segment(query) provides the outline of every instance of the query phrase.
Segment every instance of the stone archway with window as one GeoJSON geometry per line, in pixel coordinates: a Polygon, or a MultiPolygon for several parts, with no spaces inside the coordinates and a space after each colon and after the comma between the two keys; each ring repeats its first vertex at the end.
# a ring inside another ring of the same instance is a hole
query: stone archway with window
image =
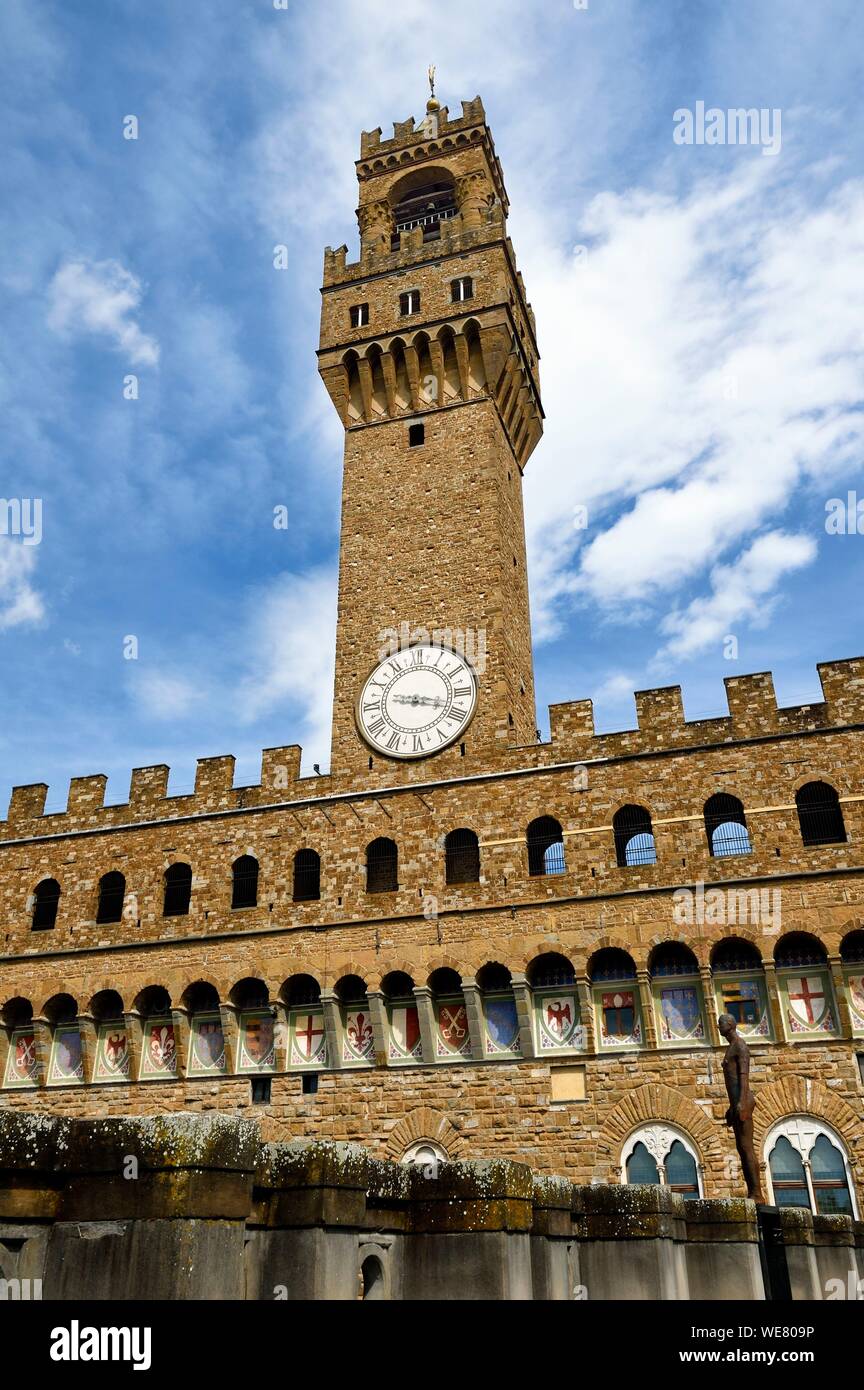
{"type": "Polygon", "coordinates": [[[385,1147],[385,1157],[397,1161],[408,1159],[411,1154],[419,1154],[421,1149],[427,1148],[437,1155],[450,1160],[466,1157],[468,1145],[457,1129],[445,1115],[430,1108],[424,1107],[413,1111],[399,1122],[389,1133],[385,1147]]]}
{"type": "Polygon", "coordinates": [[[684,1130],[668,1123],[659,1122],[641,1126],[633,1131],[625,1142],[621,1155],[620,1180],[623,1185],[643,1183],[668,1187],[688,1198],[701,1198],[704,1194],[702,1167],[699,1154],[690,1136],[684,1130]]]}
{"type": "Polygon", "coordinates": [[[858,1219],[859,1210],[849,1155],[841,1138],[832,1128],[808,1115],[794,1115],[781,1120],[769,1130],[764,1143],[763,1158],[771,1199],[776,1206],[790,1205],[808,1208],[816,1214],[848,1214],[858,1219]]]}
{"type": "Polygon", "coordinates": [[[854,1209],[861,1209],[860,1195],[864,1190],[864,1130],[852,1107],[821,1083],[795,1074],[755,1091],[757,1106],[754,1116],[754,1146],[761,1161],[767,1166],[766,1143],[775,1132],[780,1134],[782,1122],[798,1117],[821,1123],[828,1133],[836,1135],[849,1166],[854,1209]]]}
{"type": "Polygon", "coordinates": [[[725,1168],[725,1162],[731,1142],[727,1137],[730,1133],[721,1122],[714,1121],[694,1102],[680,1092],[662,1083],[649,1083],[638,1088],[622,1100],[611,1112],[604,1123],[595,1153],[593,1179],[603,1182],[622,1182],[622,1155],[630,1137],[642,1128],[661,1127],[674,1132],[672,1139],[686,1137],[696,1157],[700,1178],[700,1187],[704,1184],[711,1196],[712,1176],[721,1181],[725,1168]]]}

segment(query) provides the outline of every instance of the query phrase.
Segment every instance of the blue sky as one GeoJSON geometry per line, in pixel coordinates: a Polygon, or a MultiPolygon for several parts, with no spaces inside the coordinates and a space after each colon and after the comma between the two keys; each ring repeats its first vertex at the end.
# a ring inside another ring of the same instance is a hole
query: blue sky
{"type": "Polygon", "coordinates": [[[512,236],[537,316],[548,432],[527,468],[525,489],[540,728],[549,702],[593,696],[598,729],[633,726],[633,689],[680,682],[688,717],[724,712],[723,676],[771,668],[783,704],[819,698],[816,662],[860,654],[864,536],[825,533],[826,501],[864,487],[862,468],[864,333],[864,138],[860,74],[864,13],[858,0],[729,0],[720,7],[683,0],[553,0],[487,3],[267,0],[4,1],[0,17],[5,178],[0,220],[1,497],[42,499],[41,543],[0,534],[0,816],[12,784],[47,781],[50,809],[63,808],[70,776],[107,772],[110,800],[125,800],[132,766],[169,762],[172,791],[191,788],[197,757],[234,752],[239,783],[257,780],[262,746],[302,742],[306,765],[328,762],[329,707],[338,544],[341,429],[314,368],[324,245],[357,247],[354,170],[361,130],[424,114],[426,64],[436,62],[443,102],[482,95],[509,186],[512,236]],[[698,103],[781,111],[780,153],[743,145],[675,144],[673,113],[698,103]],[[273,269],[273,246],[287,246],[287,270],[273,269]],[[122,138],[126,116],[138,117],[138,140],[122,138]],[[138,399],[123,398],[127,375],[138,376],[138,399]],[[274,530],[274,507],[285,505],[290,524],[274,530]]]}

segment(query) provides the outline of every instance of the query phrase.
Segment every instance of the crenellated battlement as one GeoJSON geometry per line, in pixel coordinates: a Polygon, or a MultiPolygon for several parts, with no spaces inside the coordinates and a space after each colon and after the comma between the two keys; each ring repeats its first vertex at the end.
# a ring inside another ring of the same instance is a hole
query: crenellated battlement
{"type": "Polygon", "coordinates": [[[817,668],[824,696],[821,702],[784,708],[778,705],[772,675],[766,672],[727,677],[725,683],[729,715],[691,721],[685,719],[681,686],[676,685],[635,692],[638,728],[609,734],[596,734],[591,699],[550,705],[551,744],[558,760],[565,756],[581,759],[627,756],[764,737],[800,734],[864,722],[864,657],[818,664],[817,668]]]}
{"type": "MultiPolygon", "coordinates": [[[[424,242],[422,228],[414,228],[399,234],[397,248],[388,252],[377,251],[374,255],[364,254],[356,261],[349,262],[347,244],[335,249],[326,246],[324,256],[323,286],[325,290],[360,280],[368,276],[407,269],[419,261],[428,260],[429,244],[424,242]]],[[[496,241],[506,240],[511,260],[514,256],[512,242],[506,235],[504,212],[500,203],[496,203],[484,211],[480,226],[466,227],[460,213],[441,224],[440,236],[436,244],[436,254],[441,258],[480,249],[496,241]]],[[[517,272],[516,277],[524,299],[525,289],[521,272],[517,272]]]]}
{"type": "MultiPolygon", "coordinates": [[[[39,834],[61,833],[67,830],[100,829],[163,818],[177,818],[291,800],[299,795],[295,785],[300,781],[301,748],[296,745],[265,749],[262,753],[261,779],[258,784],[234,787],[235,757],[230,755],[198,759],[193,793],[168,795],[170,769],[166,764],[132,769],[128,802],[105,806],[107,776],[99,774],[71,779],[65,812],[44,813],[49,787],[42,782],[13,788],[6,821],[0,823],[0,838],[13,838],[39,820],[39,834]]],[[[302,779],[304,790],[313,796],[326,792],[329,776],[302,779]]]]}
{"type": "Polygon", "coordinates": [[[306,801],[323,800],[335,795],[367,795],[373,799],[382,788],[410,789],[416,783],[466,775],[493,777],[530,766],[539,770],[569,762],[603,762],[778,737],[791,737],[864,723],[864,657],[819,664],[823,701],[785,708],[778,705],[770,672],[726,678],[728,716],[686,721],[680,685],[635,692],[637,728],[609,733],[596,733],[590,698],[549,706],[551,736],[549,743],[505,749],[458,768],[451,763],[448,776],[431,777],[397,764],[380,771],[364,785],[328,774],[301,778],[301,747],[293,745],[263,749],[260,783],[238,787],[234,786],[235,758],[231,755],[198,759],[193,793],[169,795],[169,766],[159,765],[132,769],[128,802],[105,806],[106,776],[100,773],[71,779],[65,811],[44,813],[49,787],[43,782],[13,788],[6,820],[0,822],[0,840],[114,827],[306,801]]]}
{"type": "Polygon", "coordinates": [[[471,100],[461,102],[462,115],[450,120],[449,107],[441,106],[435,113],[429,113],[419,127],[413,115],[402,122],[393,122],[394,137],[382,141],[382,128],[361,132],[361,145],[360,162],[401,150],[421,138],[442,138],[464,132],[475,126],[486,124],[486,114],[482,99],[478,96],[471,100]],[[434,130],[429,118],[430,114],[435,115],[434,130]]]}

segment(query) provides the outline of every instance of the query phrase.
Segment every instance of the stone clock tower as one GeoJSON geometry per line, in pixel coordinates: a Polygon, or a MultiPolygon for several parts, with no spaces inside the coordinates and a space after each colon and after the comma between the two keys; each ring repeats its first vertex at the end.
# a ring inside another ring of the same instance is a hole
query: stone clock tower
{"type": "Polygon", "coordinates": [[[423,125],[396,123],[393,138],[383,142],[380,129],[362,135],[358,165],[360,262],[347,264],[347,247],[325,253],[319,370],[345,428],[345,443],[332,765],[334,774],[383,769],[391,776],[402,759],[420,760],[431,775],[449,775],[504,746],[535,741],[535,715],[521,474],[542,432],[535,323],[507,231],[508,198],[481,99],[465,103],[455,119],[432,96],[423,125]]]}

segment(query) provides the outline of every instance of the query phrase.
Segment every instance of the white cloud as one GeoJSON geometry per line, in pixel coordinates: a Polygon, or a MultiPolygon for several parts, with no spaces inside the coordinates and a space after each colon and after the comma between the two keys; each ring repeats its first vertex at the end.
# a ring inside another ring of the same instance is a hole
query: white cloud
{"type": "Polygon", "coordinates": [[[864,183],[850,182],[813,205],[776,178],[777,161],[751,161],[743,172],[698,188],[684,201],[642,191],[593,199],[577,235],[589,252],[577,262],[559,247],[528,245],[526,274],[540,322],[547,438],[527,470],[526,509],[532,560],[532,602],[538,638],[556,634],[568,597],[626,610],[698,578],[722,556],[732,554],[791,501],[803,485],[860,468],[864,422],[859,406],[864,368],[864,317],[860,312],[864,242],[864,183]],[[577,533],[568,521],[577,503],[589,506],[589,530],[577,533]]]}
{"type": "Polygon", "coordinates": [[[633,694],[636,684],[633,677],[627,674],[613,672],[605,678],[601,684],[595,688],[592,698],[597,703],[609,702],[616,705],[623,700],[632,702],[633,694]]]}
{"type": "Polygon", "coordinates": [[[337,588],[335,572],[321,569],[298,575],[285,574],[253,596],[254,610],[247,645],[246,675],[240,687],[238,714],[246,721],[265,715],[280,707],[290,705],[298,707],[303,727],[304,761],[329,762],[333,686],[337,588]]]}
{"type": "Polygon", "coordinates": [[[167,673],[163,671],[143,669],[135,671],[133,689],[136,700],[143,713],[157,719],[173,719],[187,715],[202,698],[202,693],[193,682],[184,677],[167,673]]]}
{"type": "Polygon", "coordinates": [[[143,290],[138,279],[113,259],[99,262],[75,260],[64,263],[56,272],[49,287],[49,326],[59,332],[68,334],[85,333],[107,336],[133,365],[156,366],[159,360],[159,346],[155,338],[143,332],[131,313],[139,308],[143,290]]]}
{"type": "Polygon", "coordinates": [[[817,552],[816,542],[810,537],[773,531],[760,537],[730,565],[717,565],[711,572],[711,595],[698,597],[682,610],[677,609],[668,614],[661,624],[661,631],[669,637],[658,657],[688,658],[712,646],[719,647],[724,637],[734,633],[735,626],[745,621],[756,628],[766,624],[779,598],[772,593],[783,576],[812,562],[817,552]]]}
{"type": "Polygon", "coordinates": [[[36,551],[32,548],[21,545],[0,536],[0,632],[17,627],[38,625],[44,617],[45,612],[43,600],[30,581],[36,562],[36,551]]]}

